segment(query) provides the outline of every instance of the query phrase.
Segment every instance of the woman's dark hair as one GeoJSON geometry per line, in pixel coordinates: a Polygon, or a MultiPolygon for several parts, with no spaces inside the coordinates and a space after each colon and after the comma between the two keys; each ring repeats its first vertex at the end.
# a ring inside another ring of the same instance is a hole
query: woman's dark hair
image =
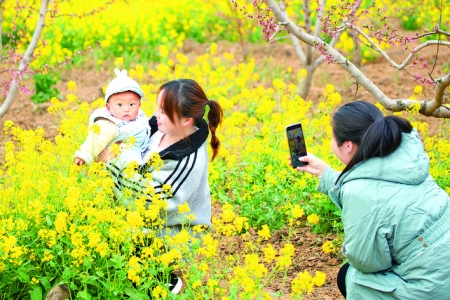
{"type": "Polygon", "coordinates": [[[172,122],[175,123],[175,114],[180,117],[193,118],[197,125],[202,118],[205,112],[206,104],[210,107],[207,118],[208,118],[208,126],[212,135],[210,143],[213,150],[212,161],[213,161],[217,154],[220,146],[220,142],[216,135],[216,129],[221,124],[223,116],[223,112],[221,107],[217,101],[208,99],[205,93],[198,83],[191,79],[180,79],[171,81],[170,81],[160,86],[157,92],[159,96],[161,91],[164,91],[161,101],[163,110],[172,122]]]}
{"type": "Polygon", "coordinates": [[[384,157],[394,152],[400,145],[402,138],[402,133],[410,133],[412,130],[412,125],[405,119],[395,116],[384,116],[380,110],[374,105],[368,102],[362,101],[355,101],[344,105],[334,114],[332,122],[333,134],[338,146],[342,146],[345,141],[351,141],[359,146],[356,153],[341,173],[337,180],[354,166],[359,163],[375,157],[384,157]]]}

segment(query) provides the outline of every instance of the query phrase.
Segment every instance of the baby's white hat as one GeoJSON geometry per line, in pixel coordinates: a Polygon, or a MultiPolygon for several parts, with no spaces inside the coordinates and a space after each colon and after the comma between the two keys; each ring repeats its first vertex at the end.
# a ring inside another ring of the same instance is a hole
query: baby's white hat
{"type": "Polygon", "coordinates": [[[144,93],[137,82],[131,78],[127,74],[127,70],[120,71],[119,69],[115,68],[114,71],[117,77],[112,80],[109,84],[106,89],[105,98],[106,103],[111,95],[122,92],[131,91],[139,95],[141,99],[144,97],[144,93]]]}

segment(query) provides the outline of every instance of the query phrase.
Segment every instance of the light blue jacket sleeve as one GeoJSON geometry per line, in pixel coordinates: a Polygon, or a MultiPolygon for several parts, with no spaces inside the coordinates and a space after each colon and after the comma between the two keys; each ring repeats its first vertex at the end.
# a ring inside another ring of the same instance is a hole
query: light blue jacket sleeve
{"type": "Polygon", "coordinates": [[[342,205],[339,198],[338,194],[338,190],[336,186],[335,187],[335,183],[340,173],[336,171],[329,166],[328,165],[321,177],[317,189],[318,191],[328,195],[331,200],[338,208],[342,210],[342,205]]]}

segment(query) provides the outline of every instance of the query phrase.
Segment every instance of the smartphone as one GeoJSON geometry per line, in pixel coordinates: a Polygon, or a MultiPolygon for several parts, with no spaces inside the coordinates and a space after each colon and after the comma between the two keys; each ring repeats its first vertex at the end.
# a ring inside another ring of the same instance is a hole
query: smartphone
{"type": "Polygon", "coordinates": [[[304,135],[301,123],[298,123],[287,126],[286,129],[287,136],[289,148],[293,169],[307,164],[306,162],[302,162],[298,160],[299,157],[308,155],[307,154],[305,142],[304,135]]]}

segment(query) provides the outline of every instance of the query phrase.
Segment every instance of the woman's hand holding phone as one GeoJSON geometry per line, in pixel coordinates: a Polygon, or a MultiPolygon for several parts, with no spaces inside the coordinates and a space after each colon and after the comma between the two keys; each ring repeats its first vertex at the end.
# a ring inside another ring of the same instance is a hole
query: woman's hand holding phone
{"type": "MultiPolygon", "coordinates": [[[[296,170],[308,173],[314,175],[319,178],[320,178],[327,167],[328,165],[323,161],[317,157],[310,153],[309,152],[306,156],[302,156],[298,158],[301,162],[306,163],[305,165],[297,167],[296,170]]],[[[291,167],[292,165],[292,161],[290,155],[288,158],[288,163],[291,167]]]]}

